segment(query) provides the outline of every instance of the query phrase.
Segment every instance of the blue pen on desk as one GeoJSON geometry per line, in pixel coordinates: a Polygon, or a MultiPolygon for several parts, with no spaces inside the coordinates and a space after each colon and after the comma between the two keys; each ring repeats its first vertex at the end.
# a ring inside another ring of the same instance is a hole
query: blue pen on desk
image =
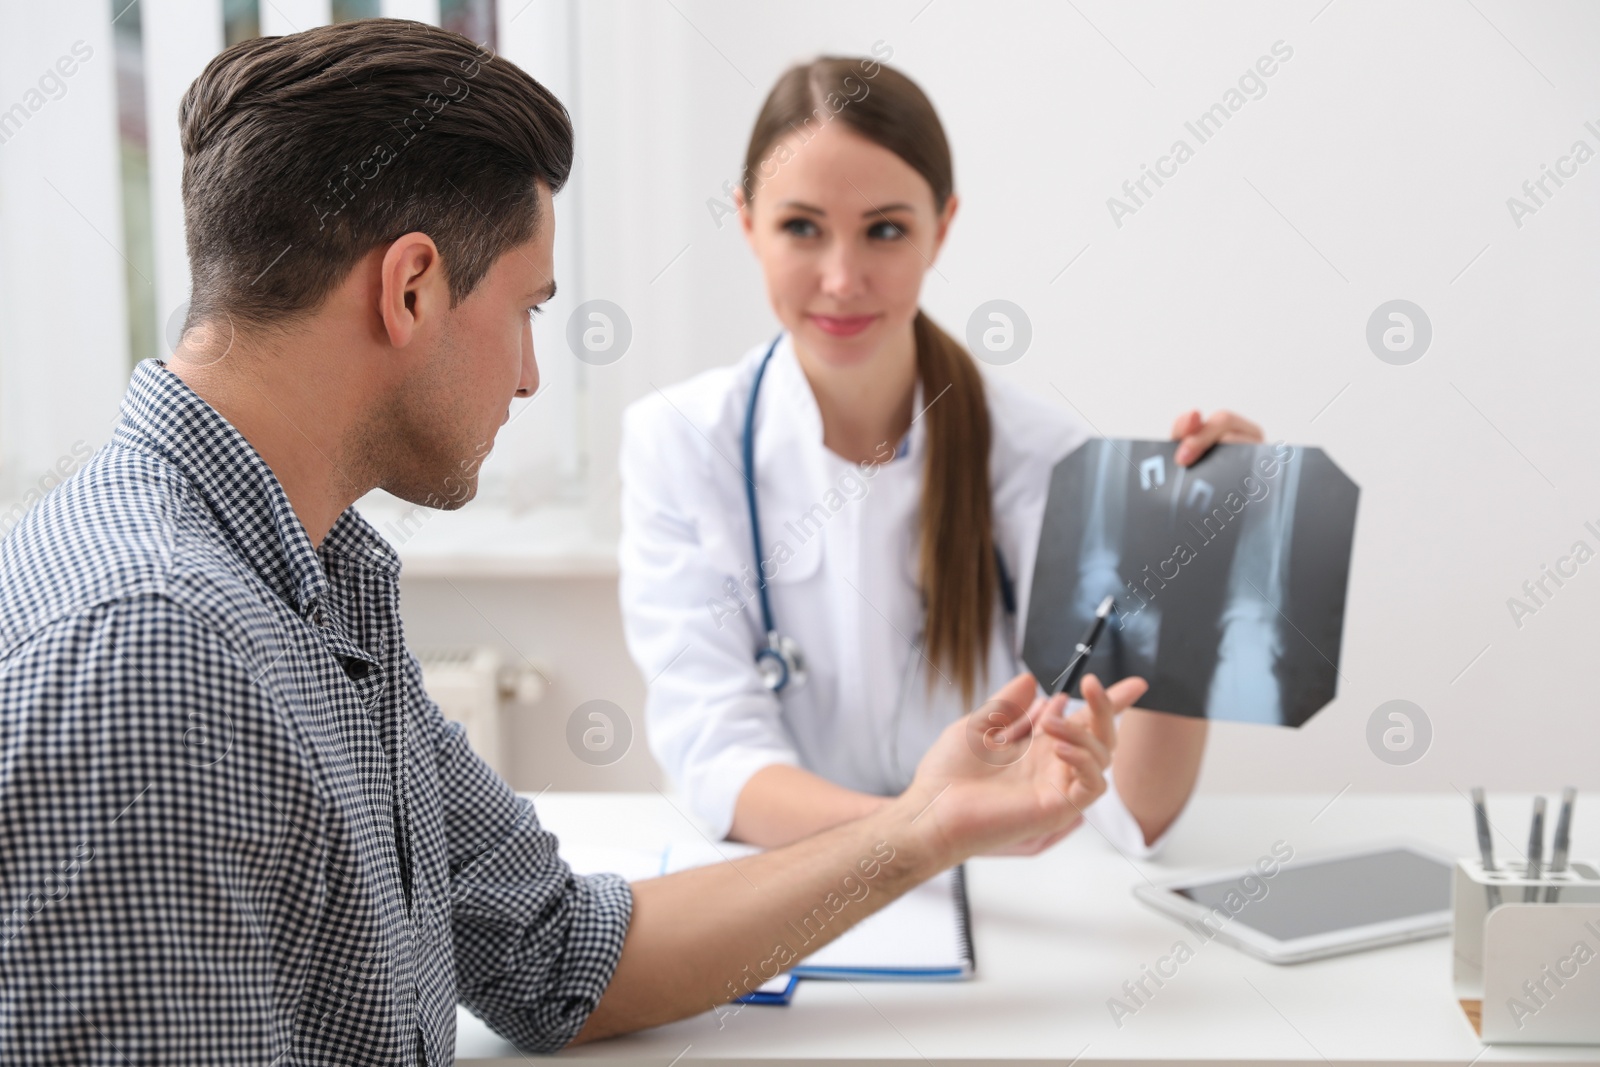
{"type": "MultiPolygon", "coordinates": [[[[1528,856],[1525,877],[1530,880],[1538,880],[1541,876],[1543,845],[1543,825],[1546,802],[1544,796],[1535,797],[1528,849],[1528,856]]],[[[1538,902],[1540,895],[1538,886],[1527,886],[1524,891],[1524,902],[1538,902]]]]}
{"type": "MultiPolygon", "coordinates": [[[[1476,827],[1482,867],[1486,873],[1498,871],[1493,858],[1492,840],[1486,808],[1484,790],[1479,786],[1471,789],[1471,797],[1475,812],[1476,827]]],[[[1486,893],[1487,905],[1490,910],[1502,903],[1500,887],[1493,885],[1486,885],[1486,893]]]]}
{"type": "MultiPolygon", "coordinates": [[[[1555,873],[1566,870],[1570,843],[1570,827],[1577,790],[1573,787],[1567,787],[1563,790],[1561,807],[1558,817],[1552,847],[1551,859],[1547,873],[1555,873]]],[[[1551,885],[1545,889],[1545,902],[1553,903],[1558,901],[1560,889],[1551,885]]]]}
{"type": "Polygon", "coordinates": [[[1093,620],[1083,639],[1076,645],[1073,656],[1064,670],[1047,688],[1047,694],[1053,696],[1062,692],[1070,692],[1071,687],[1078,682],[1086,666],[1095,643],[1099,639],[1108,617],[1114,606],[1114,597],[1108,594],[1098,606],[1093,620]]]}

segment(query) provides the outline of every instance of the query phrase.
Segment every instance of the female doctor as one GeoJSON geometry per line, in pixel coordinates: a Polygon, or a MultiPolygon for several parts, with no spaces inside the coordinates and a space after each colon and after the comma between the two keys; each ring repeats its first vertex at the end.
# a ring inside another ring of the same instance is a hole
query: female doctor
{"type": "MultiPolygon", "coordinates": [[[[910,79],[875,61],[823,58],[784,73],[757,118],[737,199],[742,228],[761,265],[781,333],[738,361],[647,397],[625,411],[621,455],[623,494],[620,591],[627,644],[648,683],[646,726],[651,750],[699,816],[721,835],[766,846],[780,845],[865,814],[908,786],[919,759],[942,730],[1021,668],[1021,633],[1051,468],[1091,434],[1074,415],[982,372],[966,351],[918,309],[919,287],[942,247],[958,205],[945,133],[929,101],[910,79]]],[[[1126,854],[1149,855],[1183,809],[1195,783],[1208,724],[1133,708],[1122,714],[1103,793],[1083,813],[1092,826],[1126,854]]],[[[1261,430],[1238,415],[1190,411],[1175,420],[1179,463],[1191,463],[1217,441],[1261,441],[1261,430]]],[[[1091,674],[1082,683],[1092,702],[1125,709],[1146,686],[1134,678],[1104,690],[1091,674]]]]}

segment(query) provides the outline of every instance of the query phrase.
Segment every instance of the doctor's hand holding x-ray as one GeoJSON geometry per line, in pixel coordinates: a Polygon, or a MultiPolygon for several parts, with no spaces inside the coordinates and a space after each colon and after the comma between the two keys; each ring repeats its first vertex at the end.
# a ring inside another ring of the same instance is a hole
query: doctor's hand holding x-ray
{"type": "MultiPolygon", "coordinates": [[[[1080,417],[980,369],[968,352],[917,309],[922,280],[937,258],[957,209],[949,149],[937,115],[916,84],[877,60],[824,58],[782,75],[756,121],[736,199],[741,227],[760,264],[781,332],[737,361],[645,397],[625,412],[622,448],[621,602],[628,645],[648,683],[647,733],[653,753],[698,815],[718,833],[765,846],[779,846],[877,810],[912,786],[918,761],[944,732],[984,721],[983,694],[1019,691],[1021,633],[1051,468],[1092,433],[1080,417]]],[[[1093,734],[1112,764],[1104,782],[1085,770],[1083,818],[1120,851],[1147,856],[1188,803],[1203,753],[1207,723],[1133,708],[1146,683],[1130,677],[1106,688],[1090,674],[1066,717],[1093,734]]],[[[1218,442],[1260,442],[1261,429],[1237,414],[1189,411],[1172,424],[1180,464],[1192,463],[1218,442]]],[[[1010,729],[978,734],[1010,758],[1037,759],[1039,715],[1061,715],[1059,702],[1001,711],[1010,729]]],[[[1076,827],[1012,845],[1005,851],[1036,853],[1076,827]]]]}

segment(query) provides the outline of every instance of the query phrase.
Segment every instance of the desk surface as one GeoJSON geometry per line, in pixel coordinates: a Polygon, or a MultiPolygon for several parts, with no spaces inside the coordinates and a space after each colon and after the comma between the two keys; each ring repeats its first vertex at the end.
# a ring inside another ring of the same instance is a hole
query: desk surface
{"type": "MultiPolygon", "coordinates": [[[[1181,1062],[1276,1064],[1600,1063],[1600,1047],[1481,1046],[1452,997],[1448,936],[1286,967],[1265,963],[1216,941],[1203,944],[1189,930],[1135,900],[1130,887],[1204,869],[1253,862],[1284,840],[1298,857],[1400,836],[1434,844],[1454,856],[1476,851],[1469,801],[1459,795],[1344,795],[1197,797],[1154,862],[1129,861],[1087,826],[1038,858],[980,858],[967,865],[978,974],[971,982],[929,984],[803,981],[789,1007],[744,1006],[569,1050],[561,1056],[605,1063],[683,1067],[706,1061],[790,1064],[856,1061],[890,1064],[1033,1062],[1080,1067],[1181,1062]],[[1107,1003],[1183,939],[1195,953],[1133,1014],[1115,1020],[1107,1003]]],[[[658,794],[546,794],[536,802],[542,821],[565,839],[643,849],[698,833],[676,806],[658,794]]],[[[457,1063],[479,1065],[528,1062],[463,1009],[459,1016],[457,1063]]],[[[1530,805],[1527,796],[1490,796],[1498,855],[1516,857],[1524,846],[1530,805]]],[[[1572,852],[1575,858],[1600,858],[1600,816],[1592,817],[1600,796],[1585,794],[1578,802],[1572,852]]]]}

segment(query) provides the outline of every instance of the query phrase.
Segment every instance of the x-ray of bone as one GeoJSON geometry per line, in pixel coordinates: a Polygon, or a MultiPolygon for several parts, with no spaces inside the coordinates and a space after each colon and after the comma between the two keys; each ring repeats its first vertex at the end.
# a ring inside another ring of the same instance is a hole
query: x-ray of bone
{"type": "Polygon", "coordinates": [[[1104,596],[1115,596],[1115,611],[1086,668],[1106,684],[1136,674],[1151,683],[1139,707],[1195,717],[1299,726],[1336,696],[1344,610],[1359,489],[1320,449],[1285,444],[1220,444],[1187,469],[1175,462],[1176,442],[1093,438],[1057,464],[1052,476],[1031,588],[1023,654],[1036,678],[1054,678],[1062,671],[1104,596]]]}

